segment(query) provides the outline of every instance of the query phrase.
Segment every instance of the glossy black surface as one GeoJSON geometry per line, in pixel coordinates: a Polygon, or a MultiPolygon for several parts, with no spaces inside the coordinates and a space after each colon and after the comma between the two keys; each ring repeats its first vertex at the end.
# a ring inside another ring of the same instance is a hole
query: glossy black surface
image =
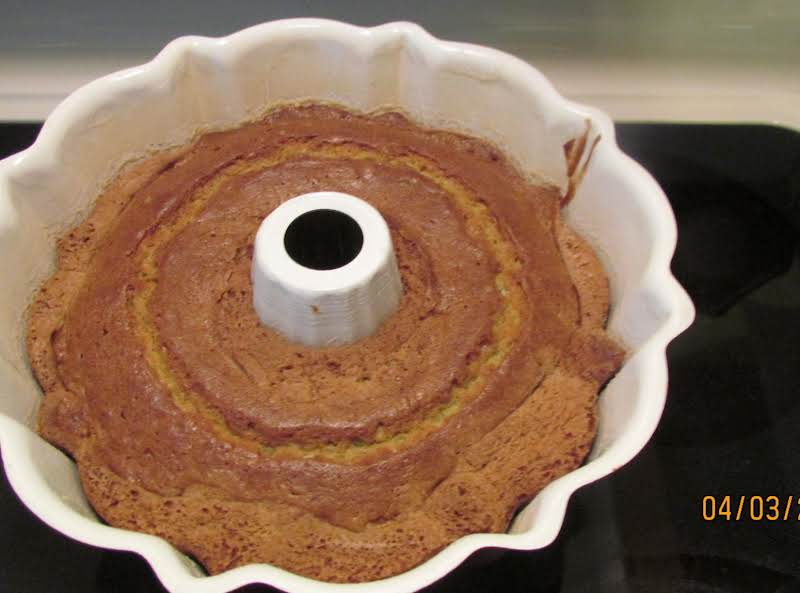
{"type": "MultiPolygon", "coordinates": [[[[536,552],[482,551],[430,589],[429,593],[464,592],[675,593],[800,593],[800,587],[800,412],[800,134],[765,126],[727,126],[619,124],[619,144],[653,173],[671,199],[679,225],[679,243],[673,266],[676,275],[690,291],[699,311],[696,323],[669,347],[670,389],[665,414],[652,441],[636,459],[609,478],[582,489],[571,500],[563,530],[554,545],[536,552]],[[783,506],[790,495],[795,501],[786,520],[769,520],[734,519],[740,496],[777,496],[783,506]],[[733,496],[733,517],[708,521],[702,519],[703,496],[733,496]]],[[[99,550],[75,543],[42,524],[19,502],[4,480],[0,488],[0,593],[71,592],[138,593],[164,591],[143,560],[131,554],[99,550]]],[[[4,155],[25,147],[36,136],[36,125],[0,125],[0,149],[4,155]]],[[[239,593],[270,590],[265,587],[247,587],[239,593]]]]}

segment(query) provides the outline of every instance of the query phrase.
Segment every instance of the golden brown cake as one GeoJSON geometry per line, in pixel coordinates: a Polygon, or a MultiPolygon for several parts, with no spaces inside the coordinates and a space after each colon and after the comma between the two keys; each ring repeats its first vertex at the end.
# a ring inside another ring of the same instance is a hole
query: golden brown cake
{"type": "Polygon", "coordinates": [[[597,392],[621,364],[623,352],[604,332],[609,298],[605,271],[588,245],[561,221],[559,189],[525,178],[492,145],[463,135],[421,128],[396,113],[367,116],[314,104],[279,108],[258,122],[201,136],[189,146],[160,153],[126,167],[104,190],[87,219],[58,242],[58,270],[39,292],[29,311],[28,347],[32,367],[45,394],[39,416],[40,434],[75,457],[89,502],[109,524],[162,536],[215,573],[246,563],[265,562],[317,579],[354,582],[386,577],[412,568],[463,534],[505,531],[514,511],[549,482],[582,464],[594,438],[597,392]],[[367,200],[381,212],[390,228],[405,291],[398,310],[371,336],[348,346],[316,349],[293,343],[260,323],[252,305],[250,272],[253,238],[263,218],[285,199],[316,190],[342,191],[367,200]]]}

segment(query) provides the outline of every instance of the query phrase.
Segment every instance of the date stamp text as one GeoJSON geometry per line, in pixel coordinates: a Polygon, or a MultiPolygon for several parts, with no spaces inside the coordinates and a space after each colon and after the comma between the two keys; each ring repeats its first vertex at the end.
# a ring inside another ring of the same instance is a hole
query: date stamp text
{"type": "Polygon", "coordinates": [[[781,496],[771,495],[767,496],[753,495],[743,495],[737,496],[725,495],[723,496],[704,496],[701,505],[702,518],[706,521],[771,521],[800,521],[800,497],[791,495],[781,496]]]}

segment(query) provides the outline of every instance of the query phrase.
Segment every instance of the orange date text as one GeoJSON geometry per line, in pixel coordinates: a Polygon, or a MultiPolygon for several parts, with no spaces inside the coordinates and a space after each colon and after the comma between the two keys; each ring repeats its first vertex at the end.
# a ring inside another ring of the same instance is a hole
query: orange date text
{"type": "Polygon", "coordinates": [[[720,496],[703,496],[701,504],[701,513],[704,521],[752,521],[756,522],[765,521],[771,522],[778,521],[800,521],[800,498],[793,495],[778,496],[774,495],[763,496],[759,495],[724,495],[720,496]]]}

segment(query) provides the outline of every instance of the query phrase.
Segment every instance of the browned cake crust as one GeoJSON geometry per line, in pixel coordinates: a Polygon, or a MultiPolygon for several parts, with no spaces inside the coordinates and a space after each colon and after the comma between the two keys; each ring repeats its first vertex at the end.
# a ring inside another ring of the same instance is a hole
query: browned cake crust
{"type": "Polygon", "coordinates": [[[40,291],[29,311],[28,345],[31,364],[45,394],[39,417],[40,433],[75,457],[87,496],[101,517],[113,525],[160,535],[196,558],[212,573],[251,562],[268,562],[300,574],[329,581],[366,581],[406,571],[465,533],[504,531],[517,505],[533,497],[545,484],[583,463],[595,433],[595,402],[599,389],[620,366],[624,352],[604,334],[609,293],[603,268],[587,244],[561,222],[558,189],[526,181],[501,154],[482,141],[456,134],[424,130],[396,114],[363,116],[320,105],[281,108],[258,122],[234,130],[204,135],[191,145],[129,166],[104,191],[88,218],[59,242],[57,271],[40,291]],[[349,346],[315,349],[292,343],[260,324],[251,304],[250,265],[254,235],[263,218],[284,200],[315,190],[341,191],[363,198],[380,210],[390,227],[404,285],[401,305],[376,334],[349,346]]]}

